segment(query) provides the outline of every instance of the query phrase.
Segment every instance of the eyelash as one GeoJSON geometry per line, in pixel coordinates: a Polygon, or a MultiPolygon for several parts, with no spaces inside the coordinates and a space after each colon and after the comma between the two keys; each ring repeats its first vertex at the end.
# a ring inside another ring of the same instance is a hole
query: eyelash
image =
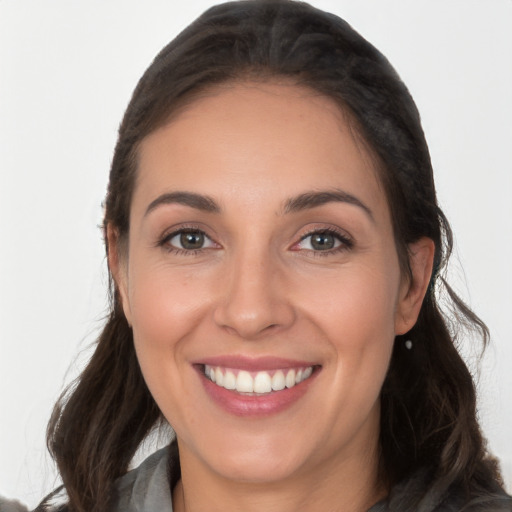
{"type": "Polygon", "coordinates": [[[192,256],[197,255],[202,252],[209,249],[209,248],[202,247],[198,249],[184,249],[170,245],[170,241],[175,237],[179,235],[189,233],[202,235],[206,239],[214,243],[212,239],[200,228],[192,226],[186,226],[175,230],[168,234],[164,234],[158,242],[156,246],[164,248],[168,252],[180,256],[192,256]]]}
{"type": "MultiPolygon", "coordinates": [[[[340,242],[340,245],[331,249],[322,250],[304,249],[316,257],[323,257],[328,256],[352,249],[354,245],[353,240],[345,233],[332,228],[316,228],[303,235],[293,246],[294,247],[298,245],[308,238],[317,234],[321,234],[333,236],[336,240],[340,242]]],[[[203,247],[196,249],[184,249],[170,245],[170,240],[179,235],[189,233],[198,234],[203,236],[212,243],[216,244],[202,229],[192,226],[182,227],[162,236],[156,245],[163,248],[168,252],[180,256],[191,256],[198,255],[211,247],[203,247]]],[[[296,249],[297,252],[301,249],[296,249]]]]}
{"type": "Polygon", "coordinates": [[[310,231],[301,237],[300,241],[293,246],[295,246],[312,236],[317,234],[330,235],[340,242],[340,245],[331,249],[321,250],[317,250],[305,249],[315,257],[324,257],[343,252],[352,249],[354,246],[354,241],[344,232],[339,231],[333,228],[315,228],[310,231]]]}

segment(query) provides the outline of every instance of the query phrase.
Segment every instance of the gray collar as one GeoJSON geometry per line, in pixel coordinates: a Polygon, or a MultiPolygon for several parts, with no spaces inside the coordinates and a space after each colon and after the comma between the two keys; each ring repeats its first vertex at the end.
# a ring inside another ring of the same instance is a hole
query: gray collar
{"type": "Polygon", "coordinates": [[[168,454],[169,448],[167,447],[156,452],[149,457],[137,468],[129,472],[118,480],[116,487],[118,496],[113,510],[117,512],[172,512],[172,501],[168,473],[168,454]]]}

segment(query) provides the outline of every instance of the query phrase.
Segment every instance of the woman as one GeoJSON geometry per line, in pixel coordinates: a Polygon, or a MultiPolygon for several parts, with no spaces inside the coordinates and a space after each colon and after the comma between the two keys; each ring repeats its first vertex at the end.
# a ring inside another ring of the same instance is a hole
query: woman
{"type": "MultiPolygon", "coordinates": [[[[111,171],[104,226],[114,292],[112,311],[92,359],[75,386],[56,408],[49,429],[49,444],[63,478],[66,495],[51,496],[38,509],[53,510],[61,497],[69,510],[216,510],[390,510],[409,511],[511,510],[512,502],[501,488],[498,466],[487,455],[476,419],[474,386],[437,304],[441,273],[451,248],[450,228],[437,204],[429,155],[413,100],[385,58],[340,19],[300,3],[286,1],[228,3],[209,10],[159,54],[138,85],[121,126],[111,171]],[[178,440],[136,470],[126,473],[136,448],[160,420],[170,422],[178,440]]],[[[472,324],[485,337],[485,326],[448,290],[461,322],[472,324]]]]}

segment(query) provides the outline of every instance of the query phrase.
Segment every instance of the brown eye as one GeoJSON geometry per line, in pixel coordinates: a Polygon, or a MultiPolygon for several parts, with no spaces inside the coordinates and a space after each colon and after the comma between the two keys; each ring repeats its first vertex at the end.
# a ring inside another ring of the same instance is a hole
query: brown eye
{"type": "Polygon", "coordinates": [[[214,248],[218,247],[203,231],[195,229],[184,229],[175,232],[166,237],[161,244],[173,249],[183,251],[197,251],[203,249],[214,248]]]}
{"type": "Polygon", "coordinates": [[[304,250],[318,253],[323,252],[327,254],[331,254],[337,252],[337,250],[351,249],[353,246],[353,242],[349,237],[337,232],[329,230],[319,230],[303,236],[299,243],[294,246],[293,250],[304,250]]]}
{"type": "Polygon", "coordinates": [[[310,238],[311,247],[315,250],[326,250],[333,249],[336,245],[337,239],[332,233],[314,233],[310,238]]]}
{"type": "Polygon", "coordinates": [[[205,238],[204,233],[197,231],[193,232],[182,232],[180,235],[180,244],[183,249],[190,250],[194,250],[202,248],[204,244],[205,238]]]}

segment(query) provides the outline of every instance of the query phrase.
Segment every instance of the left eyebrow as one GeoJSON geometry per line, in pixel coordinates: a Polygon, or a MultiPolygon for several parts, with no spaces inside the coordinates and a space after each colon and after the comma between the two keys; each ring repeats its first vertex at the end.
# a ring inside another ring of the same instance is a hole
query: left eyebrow
{"type": "Polygon", "coordinates": [[[214,213],[220,213],[220,207],[213,199],[207,196],[195,193],[183,191],[177,191],[163,194],[158,197],[149,204],[144,215],[145,216],[160,206],[170,204],[179,204],[207,212],[214,213]]]}
{"type": "Polygon", "coordinates": [[[339,189],[314,192],[307,192],[289,199],[285,202],[284,209],[284,214],[296,212],[321,206],[328,203],[337,202],[347,203],[361,208],[369,217],[374,222],[375,220],[373,214],[369,207],[365,205],[362,201],[353,195],[339,189]]]}

